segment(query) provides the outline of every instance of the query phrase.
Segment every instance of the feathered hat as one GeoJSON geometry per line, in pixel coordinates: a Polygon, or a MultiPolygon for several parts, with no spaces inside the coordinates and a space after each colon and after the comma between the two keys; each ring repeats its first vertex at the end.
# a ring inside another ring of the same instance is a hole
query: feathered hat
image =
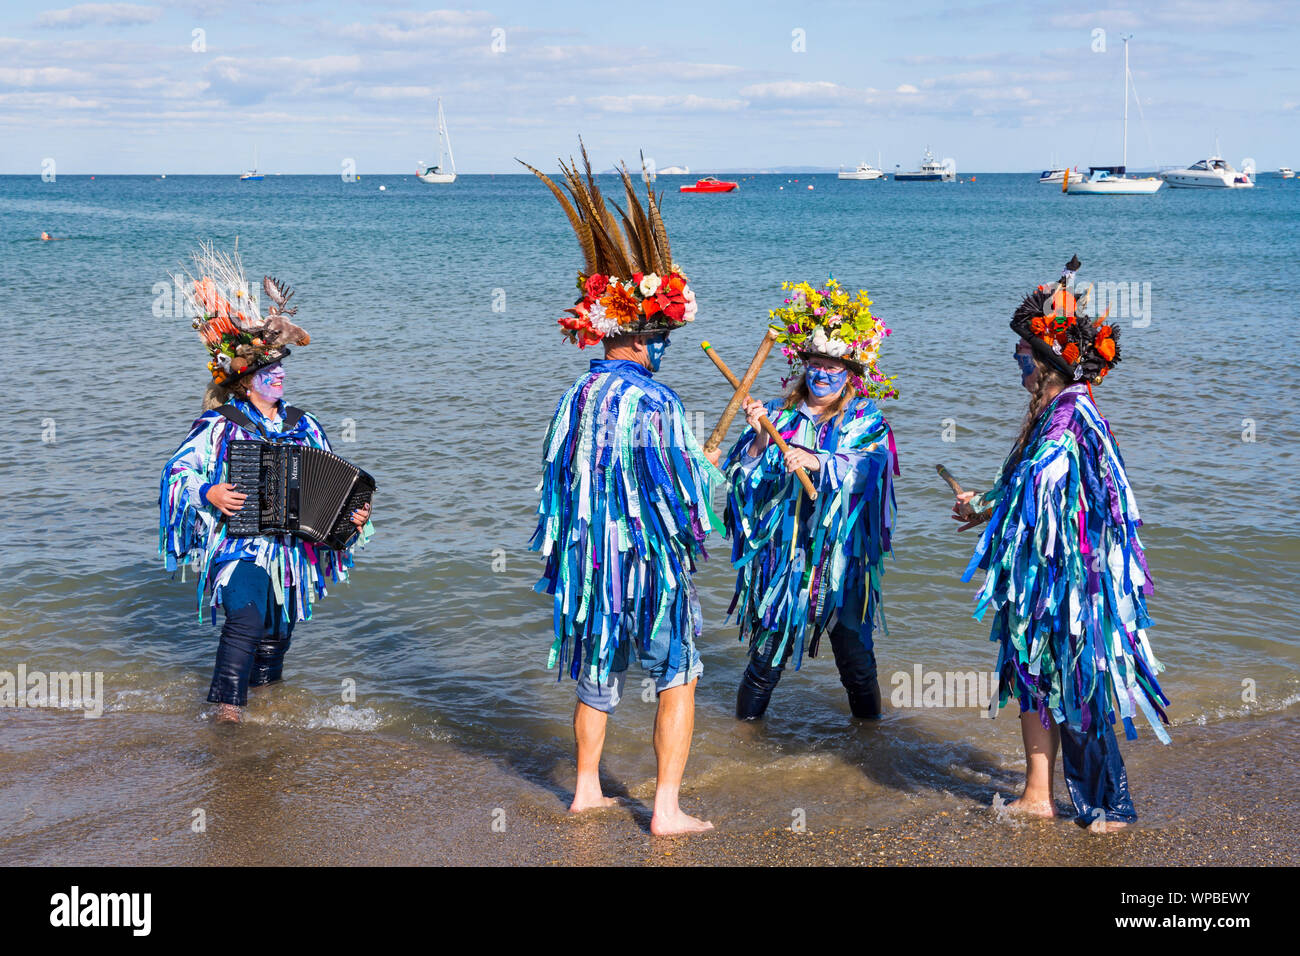
{"type": "Polygon", "coordinates": [[[284,308],[294,293],[284,284],[269,276],[264,277],[261,288],[272,302],[268,314],[262,317],[256,286],[252,288],[245,277],[237,246],[232,255],[218,250],[209,242],[201,242],[199,250],[192,255],[192,268],[179,275],[172,274],[173,282],[180,288],[194,317],[193,325],[210,354],[209,368],[215,385],[228,387],[240,377],[280,361],[290,354],[289,345],[309,345],[310,335],[288,318],[297,314],[297,308],[284,308]]]}
{"type": "Polygon", "coordinates": [[[1082,381],[1098,384],[1120,360],[1119,329],[1105,323],[1109,309],[1099,317],[1092,316],[1092,285],[1079,294],[1075,293],[1075,275],[1082,265],[1076,254],[1066,266],[1061,278],[1054,283],[1039,286],[1025,297],[1014,313],[1010,323],[1012,330],[1029,342],[1038,360],[1063,373],[1069,382],[1082,381]]]}
{"type": "Polygon", "coordinates": [[[694,320],[697,309],[694,295],[682,270],[673,262],[668,236],[660,215],[659,202],[649,188],[644,208],[639,200],[625,165],[619,170],[628,206],[626,211],[610,200],[608,206],[596,183],[584,145],[579,141],[586,177],[579,174],[576,162],[559,162],[567,195],[547,176],[529,164],[519,161],[547,185],[562,207],[583,249],[584,267],[577,276],[578,299],[559,322],[567,339],[583,349],[612,335],[665,333],[694,320]],[[617,221],[609,206],[618,212],[617,221]]]}
{"type": "Polygon", "coordinates": [[[843,290],[835,279],[830,278],[818,288],[809,283],[782,282],[782,288],[786,295],[782,306],[768,312],[791,369],[791,377],[783,380],[783,386],[803,372],[808,358],[819,356],[838,359],[848,367],[858,392],[877,399],[898,397],[892,378],[883,375],[876,366],[880,345],[893,331],[870,312],[871,301],[866,290],[859,289],[853,297],[843,290]]]}

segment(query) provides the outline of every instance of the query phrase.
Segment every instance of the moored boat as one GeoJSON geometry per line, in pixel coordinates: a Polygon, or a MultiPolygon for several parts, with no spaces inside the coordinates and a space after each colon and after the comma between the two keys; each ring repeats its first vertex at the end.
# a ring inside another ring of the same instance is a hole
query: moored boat
{"type": "Polygon", "coordinates": [[[694,185],[684,185],[679,188],[679,192],[696,193],[723,193],[732,191],[738,188],[738,182],[721,181],[714,177],[706,177],[698,180],[694,185]]]}
{"type": "Polygon", "coordinates": [[[934,181],[951,182],[956,180],[955,164],[950,161],[938,162],[934,157],[931,151],[927,146],[919,170],[909,171],[896,171],[894,177],[895,181],[934,181]]]}
{"type": "Polygon", "coordinates": [[[1062,191],[1070,195],[1139,195],[1155,193],[1164,183],[1156,177],[1135,178],[1127,175],[1128,94],[1130,75],[1128,53],[1129,36],[1124,36],[1124,74],[1125,78],[1124,93],[1122,164],[1114,167],[1090,167],[1088,179],[1075,180],[1067,171],[1062,191]]]}
{"type": "Polygon", "coordinates": [[[841,180],[857,180],[861,181],[882,180],[886,178],[886,174],[881,169],[872,166],[868,163],[862,162],[857,165],[855,169],[847,171],[841,167],[837,178],[841,180]]]}
{"type": "Polygon", "coordinates": [[[428,167],[422,161],[418,162],[416,177],[422,182],[430,184],[452,184],[456,178],[455,163],[451,148],[450,139],[440,98],[437,99],[437,119],[439,139],[439,154],[438,163],[428,167]],[[449,169],[444,169],[444,163],[449,159],[449,169]]]}

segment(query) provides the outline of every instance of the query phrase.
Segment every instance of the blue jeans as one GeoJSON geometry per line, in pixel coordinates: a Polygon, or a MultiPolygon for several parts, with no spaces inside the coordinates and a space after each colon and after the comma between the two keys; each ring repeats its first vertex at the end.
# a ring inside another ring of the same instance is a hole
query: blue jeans
{"type": "Polygon", "coordinates": [[[286,622],[276,601],[269,575],[250,560],[240,560],[220,595],[225,615],[212,680],[207,698],[209,702],[245,706],[248,686],[261,686],[281,679],[284,656],[289,647],[293,628],[294,598],[288,593],[290,621],[286,622]]]}
{"type": "Polygon", "coordinates": [[[1097,820],[1133,822],[1137,817],[1128,787],[1126,771],[1112,725],[1104,718],[1094,720],[1088,732],[1074,731],[1064,724],[1059,725],[1064,777],[1077,814],[1076,821],[1080,826],[1086,826],[1097,820]]]}

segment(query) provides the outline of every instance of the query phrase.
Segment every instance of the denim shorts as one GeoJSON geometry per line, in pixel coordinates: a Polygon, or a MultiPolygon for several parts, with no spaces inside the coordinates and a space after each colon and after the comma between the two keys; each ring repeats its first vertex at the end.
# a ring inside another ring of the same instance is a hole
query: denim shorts
{"type": "Polygon", "coordinates": [[[691,633],[677,639],[683,643],[681,656],[674,671],[669,668],[670,648],[674,638],[666,622],[660,629],[659,635],[645,648],[635,637],[625,631],[614,654],[609,673],[603,682],[598,679],[598,664],[590,663],[584,665],[576,687],[578,699],[589,707],[607,713],[612,712],[623,697],[631,649],[636,643],[640,668],[654,683],[656,694],[687,684],[701,676],[704,668],[691,633]]]}

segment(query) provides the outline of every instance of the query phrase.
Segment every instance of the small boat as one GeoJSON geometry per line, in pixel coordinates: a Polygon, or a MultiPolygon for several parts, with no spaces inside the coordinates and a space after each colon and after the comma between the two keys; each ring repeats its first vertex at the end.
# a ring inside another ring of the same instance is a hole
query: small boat
{"type": "Polygon", "coordinates": [[[430,184],[452,184],[456,178],[456,171],[448,132],[440,97],[437,102],[437,117],[439,141],[439,157],[436,165],[428,166],[422,161],[418,163],[416,177],[422,182],[430,184]],[[444,169],[444,157],[451,162],[449,170],[444,169]]]}
{"type": "Polygon", "coordinates": [[[1239,171],[1221,157],[1216,155],[1193,164],[1189,167],[1164,171],[1159,176],[1172,187],[1183,188],[1250,188],[1255,185],[1250,176],[1252,170],[1239,171]]]}
{"type": "Polygon", "coordinates": [[[679,188],[679,192],[696,193],[723,193],[732,191],[738,188],[738,182],[721,181],[714,177],[706,177],[698,180],[694,185],[684,185],[679,188]]]}
{"type": "Polygon", "coordinates": [[[1124,67],[1125,79],[1124,94],[1122,164],[1114,167],[1089,167],[1089,178],[1077,180],[1067,173],[1061,190],[1070,195],[1141,195],[1155,193],[1164,183],[1156,177],[1135,178],[1127,175],[1127,149],[1128,95],[1130,76],[1128,53],[1129,36],[1123,38],[1124,46],[1124,67]]]}
{"type": "Polygon", "coordinates": [[[1079,179],[1083,178],[1082,172],[1076,168],[1072,169],[1068,168],[1053,168],[1045,170],[1040,174],[1039,183],[1063,183],[1068,172],[1071,179],[1079,179]]]}
{"type": "Polygon", "coordinates": [[[254,162],[252,168],[243,172],[240,176],[240,181],[262,181],[265,177],[258,171],[257,150],[255,146],[254,153],[254,162]]]}
{"type": "Polygon", "coordinates": [[[1156,177],[1137,178],[1127,175],[1125,166],[1116,167],[1089,167],[1089,176],[1076,181],[1072,175],[1067,175],[1063,185],[1063,191],[1070,195],[1137,195],[1155,193],[1164,183],[1156,177]]]}
{"type": "Polygon", "coordinates": [[[918,171],[896,171],[894,177],[895,181],[935,181],[950,182],[955,181],[955,165],[949,162],[940,162],[934,159],[931,151],[927,146],[918,171]]]}
{"type": "Polygon", "coordinates": [[[884,180],[888,177],[882,169],[875,167],[864,161],[858,164],[854,170],[846,171],[841,167],[838,173],[838,179],[843,180],[868,181],[884,180]]]}
{"type": "Polygon", "coordinates": [[[1294,178],[1294,173],[1292,169],[1284,166],[1279,168],[1279,174],[1282,179],[1289,179],[1294,178]]]}

